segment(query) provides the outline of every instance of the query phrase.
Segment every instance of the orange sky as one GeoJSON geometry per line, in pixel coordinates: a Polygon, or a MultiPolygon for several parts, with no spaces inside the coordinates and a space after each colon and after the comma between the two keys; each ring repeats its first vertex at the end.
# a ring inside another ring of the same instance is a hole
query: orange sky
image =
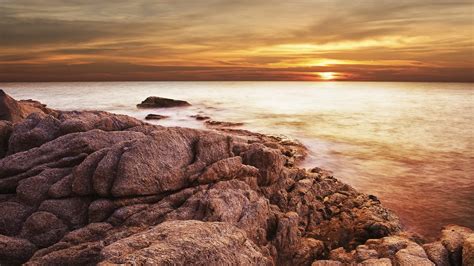
{"type": "Polygon", "coordinates": [[[474,5],[472,1],[407,0],[367,0],[363,1],[329,0],[298,0],[294,1],[252,0],[219,1],[215,0],[185,1],[177,0],[105,1],[87,0],[77,1],[55,0],[2,0],[0,11],[0,81],[76,81],[99,80],[375,80],[398,81],[474,81],[474,57],[473,50],[474,28],[474,5]]]}

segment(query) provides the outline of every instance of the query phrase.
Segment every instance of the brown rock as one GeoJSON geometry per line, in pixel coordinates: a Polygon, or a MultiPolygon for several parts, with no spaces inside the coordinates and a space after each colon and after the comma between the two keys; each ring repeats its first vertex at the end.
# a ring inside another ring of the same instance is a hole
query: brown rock
{"type": "Polygon", "coordinates": [[[44,200],[48,198],[48,192],[51,186],[52,185],[62,179],[66,175],[70,172],[70,169],[45,169],[39,174],[35,176],[24,179],[20,181],[18,186],[16,190],[18,198],[23,202],[33,206],[38,205],[44,200]]]}
{"type": "Polygon", "coordinates": [[[474,265],[474,235],[472,232],[470,235],[466,236],[463,244],[462,255],[462,265],[474,265]]]}
{"type": "Polygon", "coordinates": [[[359,264],[356,265],[360,266],[392,266],[391,260],[387,258],[382,258],[380,259],[374,258],[363,261],[359,264]]]}
{"type": "Polygon", "coordinates": [[[25,265],[31,265],[29,266],[38,265],[93,265],[97,263],[99,259],[99,254],[103,247],[103,244],[99,242],[85,242],[87,243],[76,244],[78,245],[68,246],[57,250],[53,250],[50,252],[45,254],[41,254],[36,253],[25,265]]]}
{"type": "Polygon", "coordinates": [[[17,122],[24,118],[24,114],[22,111],[20,106],[17,101],[12,98],[6,94],[3,90],[0,90],[0,120],[4,120],[12,122],[17,122]]]}
{"type": "Polygon", "coordinates": [[[185,101],[159,97],[151,96],[147,98],[139,104],[137,104],[138,109],[139,108],[160,108],[179,107],[189,106],[192,105],[185,101]]]}
{"type": "Polygon", "coordinates": [[[441,235],[441,243],[445,246],[449,253],[450,263],[454,265],[461,265],[462,261],[462,248],[465,240],[473,231],[470,229],[465,227],[454,225],[448,225],[443,228],[441,235]]]}
{"type": "Polygon", "coordinates": [[[207,168],[204,171],[198,178],[198,182],[201,184],[211,183],[213,182],[236,178],[249,176],[256,177],[258,176],[258,170],[257,168],[245,165],[242,164],[242,158],[238,156],[221,160],[211,165],[207,168]]]}
{"type": "Polygon", "coordinates": [[[378,257],[378,253],[377,251],[373,249],[369,249],[368,246],[364,245],[360,245],[356,247],[355,258],[357,262],[360,262],[372,259],[377,259],[378,257]]]}
{"type": "Polygon", "coordinates": [[[344,264],[338,261],[328,260],[316,260],[310,265],[313,266],[343,266],[344,264]]]}
{"type": "Polygon", "coordinates": [[[89,223],[100,222],[104,221],[105,220],[112,214],[116,207],[114,203],[110,200],[106,199],[99,199],[94,201],[89,205],[88,214],[89,223]]]}
{"type": "Polygon", "coordinates": [[[257,144],[250,146],[249,150],[243,153],[242,157],[245,164],[251,165],[259,169],[260,175],[258,182],[259,186],[269,185],[279,178],[285,162],[281,155],[275,150],[267,148],[257,144]]]}
{"type": "MultiPolygon", "coordinates": [[[[166,220],[185,220],[191,219],[207,221],[214,221],[225,222],[235,226],[247,232],[249,238],[258,244],[266,244],[267,235],[266,232],[268,225],[268,217],[270,214],[270,208],[268,201],[261,197],[246,184],[242,181],[234,180],[223,182],[217,183],[209,188],[206,186],[202,186],[196,191],[178,208],[166,216],[166,220]]],[[[285,238],[281,241],[288,241],[285,238]]]]}
{"type": "Polygon", "coordinates": [[[33,244],[26,240],[17,238],[0,235],[0,265],[13,265],[20,264],[28,260],[32,256],[36,249],[36,248],[33,244]]]}
{"type": "Polygon", "coordinates": [[[348,252],[341,247],[340,248],[334,249],[330,251],[329,258],[332,260],[339,261],[345,263],[350,263],[354,261],[354,254],[350,253],[352,252],[348,252]]]}
{"type": "Polygon", "coordinates": [[[4,120],[9,121],[15,123],[20,121],[25,118],[32,113],[49,113],[54,111],[48,108],[47,108],[39,102],[31,100],[27,100],[17,101],[9,96],[4,91],[0,89],[0,120],[4,120]]]}
{"type": "Polygon", "coordinates": [[[6,202],[0,202],[0,234],[8,236],[14,236],[18,234],[21,229],[23,223],[26,219],[32,212],[32,208],[26,206],[16,202],[10,201],[6,202]]]}
{"type": "Polygon", "coordinates": [[[25,119],[15,124],[14,128],[9,140],[9,145],[8,154],[12,154],[30,149],[41,145],[60,136],[59,128],[61,122],[53,116],[42,113],[33,113],[25,119]]]}
{"type": "Polygon", "coordinates": [[[55,199],[50,199],[45,201],[39,206],[38,210],[45,211],[49,212],[54,214],[67,224],[71,228],[76,228],[84,226],[88,220],[87,213],[88,215],[88,208],[90,200],[86,198],[82,198],[76,197],[77,198],[55,199]]]}
{"type": "Polygon", "coordinates": [[[402,266],[409,266],[413,265],[426,266],[435,266],[435,264],[431,261],[428,258],[415,255],[404,249],[399,251],[395,254],[395,256],[396,264],[402,266]]]}
{"type": "Polygon", "coordinates": [[[439,242],[435,242],[423,245],[423,247],[429,259],[433,262],[438,266],[449,266],[450,264],[449,259],[449,255],[447,249],[438,241],[439,242]]]}
{"type": "Polygon", "coordinates": [[[104,248],[101,253],[103,260],[99,265],[120,264],[146,264],[163,265],[167,264],[184,265],[192,264],[199,265],[217,264],[230,265],[268,265],[272,262],[262,254],[260,249],[247,238],[245,232],[225,223],[217,223],[194,221],[176,221],[172,222],[165,222],[151,229],[120,240],[104,248]]]}
{"type": "Polygon", "coordinates": [[[8,121],[0,120],[0,159],[4,157],[7,153],[8,149],[8,144],[11,133],[13,129],[12,123],[8,121]]]}
{"type": "Polygon", "coordinates": [[[23,238],[27,239],[40,248],[50,246],[57,242],[66,234],[67,230],[67,226],[59,219],[52,213],[39,211],[31,215],[25,222],[21,231],[20,236],[23,238]]]}

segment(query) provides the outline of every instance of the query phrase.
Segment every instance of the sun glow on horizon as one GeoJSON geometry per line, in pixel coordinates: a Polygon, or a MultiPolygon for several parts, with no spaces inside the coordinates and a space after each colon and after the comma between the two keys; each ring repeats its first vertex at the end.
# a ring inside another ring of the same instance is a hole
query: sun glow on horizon
{"type": "Polygon", "coordinates": [[[337,78],[337,73],[333,72],[319,72],[317,73],[322,80],[328,80],[326,81],[335,80],[333,79],[337,78]]]}

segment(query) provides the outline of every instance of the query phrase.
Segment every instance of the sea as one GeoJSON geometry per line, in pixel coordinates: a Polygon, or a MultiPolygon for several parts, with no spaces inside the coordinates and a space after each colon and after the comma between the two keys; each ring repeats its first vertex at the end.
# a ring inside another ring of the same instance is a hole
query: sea
{"type": "Polygon", "coordinates": [[[400,218],[405,228],[429,239],[437,237],[443,225],[456,224],[474,228],[474,83],[353,82],[65,82],[48,83],[0,83],[0,87],[16,99],[36,99],[52,108],[64,110],[100,110],[129,115],[142,120],[149,113],[167,115],[171,118],[149,122],[155,124],[206,129],[205,124],[189,116],[197,114],[209,116],[214,120],[245,123],[239,128],[272,135],[279,135],[298,140],[309,148],[310,154],[300,167],[319,167],[331,170],[336,178],[349,184],[360,191],[378,197],[383,205],[394,211],[400,218]],[[149,96],[158,96],[189,101],[193,106],[167,109],[137,109],[136,105],[149,96]]]}

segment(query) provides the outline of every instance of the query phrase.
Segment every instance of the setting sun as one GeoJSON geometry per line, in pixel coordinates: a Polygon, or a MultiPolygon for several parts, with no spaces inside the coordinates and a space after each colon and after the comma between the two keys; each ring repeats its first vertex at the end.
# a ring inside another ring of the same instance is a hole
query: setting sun
{"type": "Polygon", "coordinates": [[[334,80],[337,76],[335,72],[318,72],[320,73],[317,73],[320,77],[322,80],[334,80]]]}

